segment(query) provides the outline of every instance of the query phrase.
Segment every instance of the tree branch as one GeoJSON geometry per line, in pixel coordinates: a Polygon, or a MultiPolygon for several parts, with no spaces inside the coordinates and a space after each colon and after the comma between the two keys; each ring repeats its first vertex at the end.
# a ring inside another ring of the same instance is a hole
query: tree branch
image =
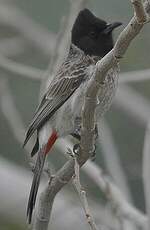
{"type": "MultiPolygon", "coordinates": [[[[109,69],[118,64],[118,63],[125,53],[128,47],[131,42],[141,30],[143,26],[143,22],[139,24],[137,20],[138,16],[136,16],[136,8],[135,10],[135,15],[125,29],[121,33],[113,49],[103,58],[97,62],[96,67],[96,71],[93,77],[89,82],[83,106],[82,115],[81,140],[80,146],[81,148],[80,154],[77,159],[80,167],[85,163],[90,156],[93,151],[94,143],[95,118],[94,118],[97,101],[97,94],[103,84],[105,80],[106,75],[109,69]]],[[[68,183],[74,174],[74,161],[75,160],[71,159],[61,168],[51,180],[44,191],[41,196],[40,203],[38,209],[38,218],[35,223],[34,228],[36,230],[43,230],[47,229],[50,216],[54,199],[57,193],[64,185],[68,183]]],[[[141,15],[144,14],[141,7],[141,15]]]]}

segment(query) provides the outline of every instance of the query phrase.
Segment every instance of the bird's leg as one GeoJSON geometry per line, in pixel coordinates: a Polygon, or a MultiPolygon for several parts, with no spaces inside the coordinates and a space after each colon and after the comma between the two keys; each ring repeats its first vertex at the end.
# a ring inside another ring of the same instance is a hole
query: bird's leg
{"type": "MultiPolygon", "coordinates": [[[[81,140],[81,117],[76,117],[75,122],[75,128],[73,133],[70,134],[79,141],[81,140]]],[[[91,159],[94,160],[95,160],[96,152],[96,143],[98,136],[98,132],[97,123],[95,126],[95,133],[94,137],[95,139],[94,150],[91,156],[91,159]]],[[[80,148],[80,144],[78,143],[76,144],[75,144],[73,148],[73,152],[75,155],[79,155],[80,148]]]]}
{"type": "Polygon", "coordinates": [[[74,125],[75,129],[74,129],[77,136],[78,136],[78,140],[80,141],[81,137],[81,117],[76,117],[74,123],[74,125]]]}
{"type": "MultiPolygon", "coordinates": [[[[75,138],[80,142],[81,138],[81,117],[76,117],[74,123],[74,132],[70,134],[74,137],[75,138]]],[[[80,148],[80,144],[78,143],[74,145],[73,148],[73,152],[75,155],[79,155],[80,148]]]]}
{"type": "Polygon", "coordinates": [[[74,156],[79,156],[80,150],[80,144],[78,143],[74,145],[73,148],[73,153],[76,155],[74,156]]]}
{"type": "Polygon", "coordinates": [[[94,150],[91,156],[91,159],[94,161],[96,157],[96,143],[98,136],[98,128],[96,123],[95,128],[95,132],[94,139],[95,137],[94,146],[94,150]]]}
{"type": "Polygon", "coordinates": [[[79,141],[81,140],[81,117],[76,117],[74,123],[74,129],[73,133],[70,134],[79,141]]]}
{"type": "MultiPolygon", "coordinates": [[[[96,143],[98,136],[98,132],[97,123],[95,126],[95,132],[94,137],[95,141],[94,142],[94,149],[91,155],[91,159],[94,160],[95,160],[96,156],[96,143]]],[[[74,145],[73,148],[73,153],[78,156],[80,151],[80,143],[78,143],[74,145]]],[[[79,134],[79,138],[76,138],[80,141],[81,140],[81,136],[79,134]]],[[[72,136],[76,137],[77,134],[75,134],[72,136]]]]}

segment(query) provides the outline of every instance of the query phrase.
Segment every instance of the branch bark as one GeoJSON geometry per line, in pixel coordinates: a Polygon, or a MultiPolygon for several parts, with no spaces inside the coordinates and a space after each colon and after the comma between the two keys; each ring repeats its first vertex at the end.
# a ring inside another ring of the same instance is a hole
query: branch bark
{"type": "Polygon", "coordinates": [[[147,21],[147,17],[146,12],[144,8],[144,6],[141,0],[131,0],[131,2],[133,5],[133,6],[135,13],[136,18],[138,22],[139,23],[143,24],[144,23],[147,21]]]}

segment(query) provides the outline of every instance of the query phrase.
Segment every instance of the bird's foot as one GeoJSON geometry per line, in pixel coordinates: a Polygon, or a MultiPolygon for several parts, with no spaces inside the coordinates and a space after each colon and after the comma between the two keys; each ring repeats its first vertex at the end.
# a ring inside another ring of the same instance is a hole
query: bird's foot
{"type": "Polygon", "coordinates": [[[80,152],[80,144],[75,144],[73,147],[73,151],[74,155],[78,157],[80,152]]]}
{"type": "Polygon", "coordinates": [[[75,144],[73,147],[73,149],[69,148],[67,150],[67,154],[72,157],[72,158],[77,157],[79,156],[80,148],[80,144],[75,144]]]}

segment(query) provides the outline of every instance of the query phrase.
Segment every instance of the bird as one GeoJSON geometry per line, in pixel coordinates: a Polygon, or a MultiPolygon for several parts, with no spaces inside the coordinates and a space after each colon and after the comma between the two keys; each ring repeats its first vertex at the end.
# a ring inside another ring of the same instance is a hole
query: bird
{"type": "MultiPolygon", "coordinates": [[[[45,160],[52,147],[57,139],[69,135],[71,135],[80,140],[81,114],[82,106],[84,97],[89,80],[91,79],[96,69],[95,63],[105,56],[113,47],[113,40],[112,31],[116,28],[123,24],[120,22],[109,23],[95,16],[89,9],[85,8],[79,12],[72,27],[71,36],[70,48],[67,56],[52,79],[44,95],[43,96],[39,105],[28,128],[23,146],[25,146],[33,134],[36,132],[37,139],[31,153],[31,156],[37,155],[36,161],[34,169],[34,174],[29,197],[27,209],[27,215],[28,223],[30,224],[32,220],[32,216],[35,205],[39,184],[45,160]]],[[[108,72],[104,83],[101,87],[101,90],[97,98],[96,119],[100,119],[103,116],[110,106],[117,87],[118,77],[118,67],[116,66],[108,72]]]]}

